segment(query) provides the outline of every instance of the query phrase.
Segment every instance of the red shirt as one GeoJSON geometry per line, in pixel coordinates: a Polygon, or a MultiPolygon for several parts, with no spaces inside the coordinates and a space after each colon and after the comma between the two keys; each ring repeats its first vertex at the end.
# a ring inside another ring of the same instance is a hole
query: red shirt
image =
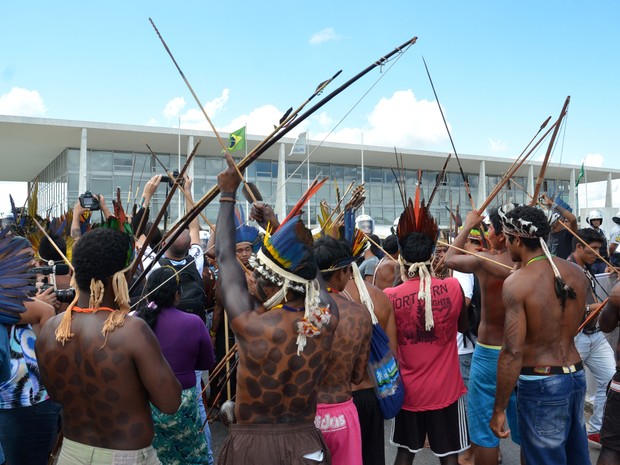
{"type": "Polygon", "coordinates": [[[449,277],[445,279],[432,278],[431,286],[434,326],[430,331],[425,331],[424,300],[418,301],[418,294],[420,283],[420,278],[413,278],[394,288],[388,288],[384,290],[392,302],[397,328],[398,354],[401,374],[405,389],[405,397],[403,409],[413,411],[439,410],[450,405],[467,391],[461,376],[456,339],[459,315],[463,304],[463,294],[457,279],[449,277]]]}

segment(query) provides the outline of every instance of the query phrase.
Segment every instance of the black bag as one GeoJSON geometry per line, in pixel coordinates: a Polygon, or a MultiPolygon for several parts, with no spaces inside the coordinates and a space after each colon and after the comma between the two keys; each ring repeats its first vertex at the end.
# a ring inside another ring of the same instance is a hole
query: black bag
{"type": "Polygon", "coordinates": [[[176,307],[182,311],[198,315],[206,324],[206,315],[207,299],[202,278],[199,273],[195,265],[193,256],[186,256],[184,265],[174,265],[169,259],[164,257],[160,258],[159,262],[161,266],[170,266],[176,270],[179,275],[179,284],[180,300],[176,307]]]}
{"type": "Polygon", "coordinates": [[[474,274],[474,281],[473,292],[468,311],[468,319],[469,325],[467,333],[464,334],[463,343],[466,348],[468,339],[473,345],[477,337],[481,316],[481,291],[478,278],[474,274]]]}

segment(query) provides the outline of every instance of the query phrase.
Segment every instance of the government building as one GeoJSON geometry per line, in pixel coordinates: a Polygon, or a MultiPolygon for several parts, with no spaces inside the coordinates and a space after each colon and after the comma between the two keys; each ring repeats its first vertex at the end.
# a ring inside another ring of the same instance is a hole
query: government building
{"type": "MultiPolygon", "coordinates": [[[[80,195],[87,191],[104,196],[109,207],[116,188],[120,186],[123,205],[139,202],[146,182],[155,174],[164,174],[164,167],[170,171],[181,168],[196,144],[200,143],[188,173],[193,179],[193,196],[196,201],[215,185],[217,175],[225,166],[221,146],[212,132],[207,131],[9,116],[0,116],[0,161],[2,165],[0,180],[38,182],[38,209],[41,216],[57,216],[72,208],[80,195]]],[[[421,188],[425,199],[429,198],[449,154],[398,147],[396,151],[405,171],[398,171],[394,148],[307,140],[305,154],[290,154],[295,137],[283,137],[247,168],[245,175],[247,181],[255,183],[264,199],[281,212],[295,204],[311,180],[318,176],[328,176],[329,180],[307,207],[310,225],[315,226],[318,201],[325,199],[333,207],[336,203],[336,184],[342,194],[351,182],[365,184],[366,198],[363,213],[372,217],[381,235],[385,235],[403,207],[395,175],[406,178],[407,195],[414,196],[418,170],[422,170],[421,188]]],[[[481,205],[513,163],[515,159],[459,154],[462,168],[469,182],[471,202],[455,157],[449,161],[446,175],[436,193],[431,209],[441,228],[450,228],[450,210],[455,211],[458,205],[463,218],[473,205],[481,205]]],[[[574,209],[579,205],[585,207],[585,199],[578,199],[575,186],[581,166],[551,163],[547,169],[542,192],[558,195],[574,209]]],[[[529,203],[542,162],[527,160],[490,206],[506,202],[529,203]]],[[[612,217],[611,180],[620,178],[620,170],[587,167],[587,182],[607,181],[605,216],[612,217]]],[[[177,220],[184,201],[179,193],[169,206],[166,219],[168,225],[177,220]]],[[[168,185],[161,185],[150,206],[157,212],[166,197],[168,185]]],[[[219,203],[215,201],[203,211],[211,223],[216,220],[219,203]]],[[[262,137],[247,134],[247,152],[261,142],[262,137]]],[[[536,158],[540,159],[547,146],[547,141],[539,148],[536,158]]],[[[246,155],[240,151],[233,154],[237,160],[246,155]]]]}

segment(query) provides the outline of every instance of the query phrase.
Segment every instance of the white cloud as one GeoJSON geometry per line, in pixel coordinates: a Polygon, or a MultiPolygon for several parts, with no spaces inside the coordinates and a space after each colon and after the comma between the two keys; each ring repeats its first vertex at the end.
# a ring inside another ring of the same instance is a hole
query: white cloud
{"type": "Polygon", "coordinates": [[[165,117],[169,119],[178,117],[181,111],[186,105],[185,99],[182,97],[175,97],[167,103],[163,113],[165,117]]]}
{"type": "Polygon", "coordinates": [[[587,154],[585,158],[584,163],[586,167],[602,167],[604,163],[604,158],[601,154],[597,153],[589,153],[591,154],[587,154]]]}
{"type": "Polygon", "coordinates": [[[338,38],[338,36],[333,28],[326,28],[314,34],[311,38],[309,42],[311,45],[315,45],[334,40],[338,38]]]}
{"type": "MultiPolygon", "coordinates": [[[[234,119],[227,125],[222,128],[223,131],[230,132],[236,130],[245,125],[247,126],[247,134],[262,135],[266,136],[272,132],[275,126],[279,124],[279,120],[283,116],[284,112],[272,105],[265,105],[255,109],[247,115],[242,115],[234,119]]],[[[291,131],[286,137],[292,137],[296,132],[291,131]]],[[[302,130],[300,127],[296,127],[298,132],[302,130]]]]}
{"type": "MultiPolygon", "coordinates": [[[[184,113],[180,113],[180,110],[184,107],[179,107],[178,97],[168,102],[164,111],[164,115],[168,110],[173,111],[178,108],[179,113],[171,116],[176,117],[180,117],[181,121],[181,127],[189,129],[212,130],[202,111],[198,108],[190,108],[184,113]]],[[[210,101],[204,104],[204,108],[209,118],[213,121],[215,116],[223,109],[224,109],[229,97],[230,92],[228,88],[224,88],[221,95],[210,101]]]]}
{"type": "Polygon", "coordinates": [[[491,138],[488,139],[489,143],[491,152],[495,153],[499,153],[504,152],[507,150],[507,146],[506,142],[499,140],[495,140],[491,138]]]}
{"type": "Polygon", "coordinates": [[[329,126],[333,123],[333,119],[329,116],[327,112],[323,111],[323,112],[313,115],[312,118],[315,122],[316,120],[320,126],[324,127],[329,126]]]}
{"type": "MultiPolygon", "coordinates": [[[[367,118],[367,125],[362,128],[344,128],[335,131],[326,139],[330,141],[359,144],[363,132],[364,144],[381,146],[414,147],[422,149],[432,147],[448,138],[436,101],[417,100],[412,90],[396,91],[390,98],[381,98],[367,118]]],[[[322,140],[327,134],[327,133],[312,135],[313,139],[322,140]]]]}
{"type": "Polygon", "coordinates": [[[9,92],[0,96],[0,114],[20,116],[41,116],[45,114],[46,108],[42,98],[38,91],[25,89],[16,87],[13,87],[9,92]]]}

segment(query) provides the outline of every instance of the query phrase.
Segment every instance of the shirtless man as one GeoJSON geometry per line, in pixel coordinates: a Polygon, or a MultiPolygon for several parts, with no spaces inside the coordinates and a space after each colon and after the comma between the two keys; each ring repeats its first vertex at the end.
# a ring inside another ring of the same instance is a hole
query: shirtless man
{"type": "MultiPolygon", "coordinates": [[[[620,416],[620,339],[615,349],[616,366],[616,370],[609,386],[600,435],[600,440],[602,448],[596,465],[615,465],[620,463],[620,431],[618,419],[620,416]]],[[[620,283],[617,283],[612,289],[608,303],[602,310],[598,320],[601,330],[607,333],[614,331],[620,323],[620,283]]]]}
{"type": "MultiPolygon", "coordinates": [[[[507,250],[499,214],[497,209],[492,209],[489,214],[490,224],[488,228],[489,233],[487,239],[494,252],[479,251],[479,257],[462,253],[456,247],[464,249],[471,229],[475,228],[484,217],[474,210],[468,214],[461,230],[455,239],[453,245],[446,254],[445,265],[455,270],[466,273],[474,273],[479,281],[481,292],[481,312],[477,342],[471,362],[468,399],[468,418],[469,432],[474,455],[474,462],[478,465],[498,465],[499,441],[488,426],[492,415],[496,384],[496,367],[503,338],[505,309],[501,297],[504,280],[509,276],[510,270],[481,258],[485,257],[512,267],[513,263],[507,250]]],[[[511,428],[513,441],[519,444],[515,399],[514,393],[508,406],[508,418],[511,428]]]]}
{"type": "Polygon", "coordinates": [[[73,263],[79,295],[77,305],[52,318],[44,325],[36,342],[36,352],[42,378],[52,399],[62,404],[64,439],[58,463],[86,463],[92,456],[101,457],[97,463],[115,463],[160,464],[152,445],[154,431],[149,402],[165,413],[174,414],[180,405],[181,386],[161,352],[157,339],[143,319],[129,316],[129,297],[123,272],[128,265],[128,253],[132,246],[131,237],[113,229],[99,228],[80,237],[73,250],[73,263]]]}
{"type": "Polygon", "coordinates": [[[555,464],[590,464],[583,409],[586,389],[586,380],[580,356],[573,340],[585,312],[588,280],[580,268],[560,258],[552,258],[544,242],[550,230],[546,215],[535,207],[523,206],[506,213],[502,220],[506,244],[513,261],[524,264],[504,281],[503,296],[506,312],[503,344],[497,370],[497,391],[490,427],[498,437],[507,437],[510,431],[505,428],[505,409],[518,381],[519,426],[521,431],[522,452],[528,465],[555,464]]]}
{"type": "Polygon", "coordinates": [[[387,255],[383,257],[375,267],[372,283],[382,290],[388,287],[391,287],[397,285],[401,282],[398,271],[399,269],[397,260],[399,254],[398,243],[396,235],[389,235],[384,242],[384,249],[387,253],[387,255]]]}
{"type": "MultiPolygon", "coordinates": [[[[362,464],[367,465],[385,465],[384,420],[373,384],[367,370],[361,383],[353,385],[352,397],[358,412],[362,436],[362,464]]],[[[397,354],[396,337],[396,326],[392,304],[386,294],[376,286],[369,283],[363,282],[371,298],[378,323],[388,336],[391,350],[393,354],[397,354]]],[[[355,302],[362,303],[356,283],[353,279],[347,282],[345,289],[341,294],[355,302]]]]}
{"type": "Polygon", "coordinates": [[[333,465],[362,464],[362,449],[360,425],[358,414],[352,399],[352,383],[361,383],[367,372],[372,325],[370,314],[365,307],[348,299],[340,294],[352,277],[352,264],[353,259],[349,246],[345,243],[328,236],[317,240],[314,249],[314,255],[318,266],[332,296],[339,308],[339,320],[325,374],[320,386],[315,426],[321,431],[331,452],[333,465]]]}
{"type": "Polygon", "coordinates": [[[230,433],[223,446],[218,463],[247,465],[271,463],[303,464],[308,463],[330,463],[329,451],[321,434],[314,425],[317,401],[318,387],[330,354],[333,336],[338,320],[338,309],[326,291],[317,296],[318,285],[314,278],[320,277],[311,249],[311,236],[296,216],[267,235],[256,257],[251,261],[255,266],[256,298],[249,294],[245,274],[238,262],[235,251],[234,215],[235,193],[240,181],[230,159],[228,169],[219,174],[220,208],[217,222],[216,253],[218,260],[223,302],[237,339],[239,359],[237,378],[236,424],[231,425],[230,433]],[[312,322],[319,333],[313,333],[307,322],[312,322]],[[280,248],[285,241],[287,249],[280,248]],[[324,302],[330,302],[328,310],[324,302]]]}

